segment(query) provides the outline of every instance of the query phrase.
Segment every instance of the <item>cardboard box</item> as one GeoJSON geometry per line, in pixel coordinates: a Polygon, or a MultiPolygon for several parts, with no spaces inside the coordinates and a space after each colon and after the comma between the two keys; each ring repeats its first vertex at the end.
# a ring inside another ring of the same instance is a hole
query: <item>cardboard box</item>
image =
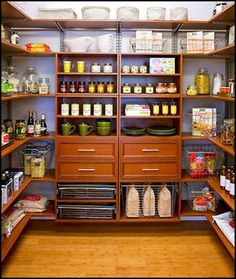
{"type": "Polygon", "coordinates": [[[150,73],[165,74],[175,74],[175,58],[167,58],[161,57],[157,57],[155,58],[149,58],[149,71],[150,73]]]}

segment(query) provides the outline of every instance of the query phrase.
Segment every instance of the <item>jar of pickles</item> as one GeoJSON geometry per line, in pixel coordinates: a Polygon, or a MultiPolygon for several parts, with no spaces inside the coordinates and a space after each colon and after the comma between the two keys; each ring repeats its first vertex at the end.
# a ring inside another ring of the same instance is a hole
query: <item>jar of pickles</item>
{"type": "Polygon", "coordinates": [[[199,68],[198,71],[195,76],[195,85],[197,89],[197,93],[203,95],[210,94],[210,78],[206,68],[199,68]]]}
{"type": "Polygon", "coordinates": [[[25,139],[26,135],[26,127],[25,120],[16,120],[15,127],[15,139],[20,140],[21,140],[25,139]]]}
{"type": "Polygon", "coordinates": [[[103,82],[98,82],[97,85],[97,93],[104,93],[105,91],[105,83],[103,82]]]}
{"type": "Polygon", "coordinates": [[[111,94],[114,93],[114,82],[107,82],[106,91],[106,92],[111,94]]]}
{"type": "Polygon", "coordinates": [[[88,82],[88,93],[95,93],[96,89],[96,87],[95,82],[88,82]]]}

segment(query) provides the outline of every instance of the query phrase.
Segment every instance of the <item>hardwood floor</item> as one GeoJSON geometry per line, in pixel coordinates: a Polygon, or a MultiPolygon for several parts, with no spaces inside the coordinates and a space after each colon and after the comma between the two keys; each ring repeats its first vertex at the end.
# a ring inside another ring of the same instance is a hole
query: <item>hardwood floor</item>
{"type": "Polygon", "coordinates": [[[52,221],[40,221],[32,220],[29,224],[2,265],[2,277],[234,277],[234,262],[208,223],[203,221],[184,221],[178,224],[174,223],[152,224],[86,224],[68,225],[56,224],[52,221]]]}

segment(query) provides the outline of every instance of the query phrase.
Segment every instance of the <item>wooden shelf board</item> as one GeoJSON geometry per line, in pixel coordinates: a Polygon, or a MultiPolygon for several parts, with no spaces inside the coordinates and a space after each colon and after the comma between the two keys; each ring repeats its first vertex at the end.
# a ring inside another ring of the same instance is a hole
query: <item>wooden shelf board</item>
{"type": "Polygon", "coordinates": [[[5,237],[2,242],[1,257],[1,261],[3,261],[15,243],[17,239],[18,239],[24,228],[27,224],[29,221],[31,217],[31,214],[26,214],[24,217],[16,226],[12,231],[10,236],[7,238],[5,237]]]}
{"type": "Polygon", "coordinates": [[[113,139],[111,140],[116,139],[117,141],[117,136],[115,132],[111,133],[112,134],[108,136],[104,136],[96,135],[95,131],[94,133],[92,133],[86,136],[80,136],[79,134],[75,134],[67,136],[65,136],[57,134],[55,137],[57,139],[66,139],[64,140],[72,139],[76,140],[87,139],[95,140],[99,138],[100,139],[113,139]]]}
{"type": "Polygon", "coordinates": [[[180,218],[175,215],[172,217],[137,217],[139,218],[133,217],[126,217],[123,212],[120,217],[119,222],[153,222],[180,222],[180,218]]]}
{"type": "Polygon", "coordinates": [[[209,222],[224,245],[232,257],[235,258],[235,249],[234,247],[226,237],[215,222],[213,222],[213,220],[212,215],[206,215],[207,218],[209,222]]]}
{"type": "Polygon", "coordinates": [[[170,77],[168,76],[172,77],[171,76],[175,77],[176,76],[180,76],[180,74],[179,73],[173,74],[165,74],[149,73],[121,73],[121,76],[144,76],[148,77],[155,76],[162,77],[160,76],[170,77]]]}
{"type": "Polygon", "coordinates": [[[208,54],[210,55],[233,55],[235,52],[235,44],[233,43],[224,47],[213,51],[208,54]]]}
{"type": "Polygon", "coordinates": [[[2,16],[1,14],[2,19],[30,19],[30,17],[18,8],[15,4],[11,3],[8,1],[3,1],[1,2],[2,16]]]}
{"type": "Polygon", "coordinates": [[[155,119],[169,119],[176,118],[180,118],[180,116],[178,115],[173,116],[171,115],[165,115],[167,116],[163,115],[153,116],[154,115],[148,116],[126,116],[122,115],[121,118],[122,119],[136,118],[155,119]]]}
{"type": "Polygon", "coordinates": [[[144,53],[146,52],[141,53],[137,52],[139,53],[133,52],[123,52],[125,53],[121,53],[121,57],[124,56],[138,56],[136,57],[141,56],[158,56],[171,57],[176,56],[174,57],[179,57],[182,55],[178,53],[154,53],[156,52],[148,53],[144,53]]]}
{"type": "Polygon", "coordinates": [[[89,73],[91,72],[84,73],[72,72],[68,73],[64,72],[56,72],[57,75],[63,75],[78,76],[117,76],[118,73],[106,73],[102,72],[98,73],[89,73]]]}
{"type": "Polygon", "coordinates": [[[86,198],[82,199],[75,198],[73,199],[67,199],[63,198],[65,199],[57,199],[57,203],[86,203],[84,204],[93,203],[116,203],[116,199],[105,199],[107,198],[101,199],[102,198],[98,199],[94,199],[90,198],[84,199],[86,198]]]}
{"type": "Polygon", "coordinates": [[[220,138],[216,137],[212,137],[207,139],[209,139],[209,141],[210,141],[219,147],[224,151],[233,156],[235,155],[235,153],[234,149],[232,145],[225,145],[221,143],[220,138]]]}
{"type": "Polygon", "coordinates": [[[218,100],[230,102],[235,102],[235,98],[231,97],[230,95],[226,96],[215,95],[213,96],[212,94],[211,98],[215,100],[218,100]]]}
{"type": "Polygon", "coordinates": [[[182,140],[208,140],[208,137],[206,136],[192,136],[192,134],[187,132],[183,132],[185,133],[182,133],[182,140]]]}
{"type": "Polygon", "coordinates": [[[54,217],[56,216],[55,209],[55,202],[56,201],[53,200],[49,201],[49,203],[47,207],[47,210],[43,212],[32,212],[31,215],[33,217],[37,216],[38,217],[54,217]]]}
{"type": "Polygon", "coordinates": [[[195,178],[190,177],[186,172],[185,170],[182,170],[182,182],[207,182],[207,181],[209,177],[195,178]]]}
{"type": "Polygon", "coordinates": [[[116,56],[120,53],[116,52],[57,52],[55,53],[59,56],[77,56],[75,57],[82,56],[107,56],[105,57],[110,56],[116,56]]]}
{"type": "Polygon", "coordinates": [[[71,19],[61,20],[55,19],[55,21],[58,21],[60,25],[61,25],[63,29],[67,29],[84,28],[100,29],[105,28],[116,29],[118,20],[91,20],[75,19],[71,19]]]}
{"type": "Polygon", "coordinates": [[[205,58],[206,59],[211,59],[215,57],[209,55],[209,53],[181,53],[183,56],[183,58],[194,58],[201,59],[205,58]]]}
{"type": "Polygon", "coordinates": [[[198,95],[194,96],[186,95],[182,95],[182,98],[187,99],[210,99],[211,97],[211,95],[207,94],[209,95],[198,95]]]}
{"type": "Polygon", "coordinates": [[[8,96],[4,97],[4,96],[1,97],[1,101],[8,101],[20,99],[37,98],[53,98],[56,96],[53,94],[46,94],[48,95],[40,94],[15,94],[17,95],[8,96]]]}
{"type": "Polygon", "coordinates": [[[181,30],[223,30],[227,29],[227,25],[225,24],[215,24],[211,22],[207,21],[201,21],[189,20],[187,21],[182,21],[182,25],[180,29],[181,30]]]}
{"type": "Polygon", "coordinates": [[[226,10],[225,8],[222,12],[218,13],[211,18],[210,18],[208,22],[210,23],[213,22],[211,23],[217,22],[215,23],[226,22],[231,22],[233,23],[228,25],[233,25],[235,18],[235,4],[233,3],[234,4],[227,5],[226,10]]]}
{"type": "Polygon", "coordinates": [[[176,98],[180,98],[181,96],[182,95],[178,93],[178,94],[160,94],[156,93],[150,94],[143,93],[145,94],[137,94],[133,93],[129,94],[125,93],[122,93],[121,96],[123,98],[174,98],[172,99],[176,98]]]}
{"type": "Polygon", "coordinates": [[[163,140],[170,139],[180,139],[180,135],[176,134],[177,135],[163,136],[151,135],[147,133],[146,133],[143,135],[136,136],[132,136],[126,135],[122,133],[120,137],[122,140],[122,138],[125,139],[132,139],[136,142],[137,141],[137,137],[141,139],[146,139],[150,140],[148,139],[154,140],[152,139],[156,140],[159,139],[163,140]]]}
{"type": "Polygon", "coordinates": [[[121,24],[122,28],[127,29],[133,29],[144,28],[165,29],[175,29],[178,25],[180,22],[181,21],[165,20],[121,20],[121,24]]]}
{"type": "Polygon", "coordinates": [[[85,97],[94,98],[116,98],[118,97],[118,93],[111,94],[107,93],[76,93],[56,93],[56,95],[55,96],[59,98],[60,97],[64,98],[65,96],[65,98],[69,97],[74,98],[87,98],[85,97]]]}
{"type": "Polygon", "coordinates": [[[70,115],[66,116],[62,115],[57,115],[58,118],[76,118],[74,119],[79,118],[112,118],[114,119],[118,117],[116,116],[104,116],[106,115],[98,116],[93,116],[95,115],[87,116],[82,115],[76,116],[70,115]]]}

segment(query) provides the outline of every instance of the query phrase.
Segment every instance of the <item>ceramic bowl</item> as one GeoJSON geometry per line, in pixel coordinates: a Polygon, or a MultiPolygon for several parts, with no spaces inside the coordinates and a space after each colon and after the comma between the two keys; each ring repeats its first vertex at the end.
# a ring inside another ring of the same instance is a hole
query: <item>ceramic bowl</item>
{"type": "Polygon", "coordinates": [[[111,132],[111,127],[101,127],[97,126],[96,129],[98,135],[105,136],[109,135],[111,132]]]}
{"type": "Polygon", "coordinates": [[[64,44],[65,42],[65,47],[68,51],[73,52],[87,52],[89,47],[90,47],[93,41],[93,38],[91,37],[76,37],[78,38],[69,39],[65,39],[64,44]]]}
{"type": "Polygon", "coordinates": [[[97,120],[96,125],[98,127],[111,127],[111,123],[112,124],[110,120],[108,119],[100,119],[102,120],[97,120]]]}

